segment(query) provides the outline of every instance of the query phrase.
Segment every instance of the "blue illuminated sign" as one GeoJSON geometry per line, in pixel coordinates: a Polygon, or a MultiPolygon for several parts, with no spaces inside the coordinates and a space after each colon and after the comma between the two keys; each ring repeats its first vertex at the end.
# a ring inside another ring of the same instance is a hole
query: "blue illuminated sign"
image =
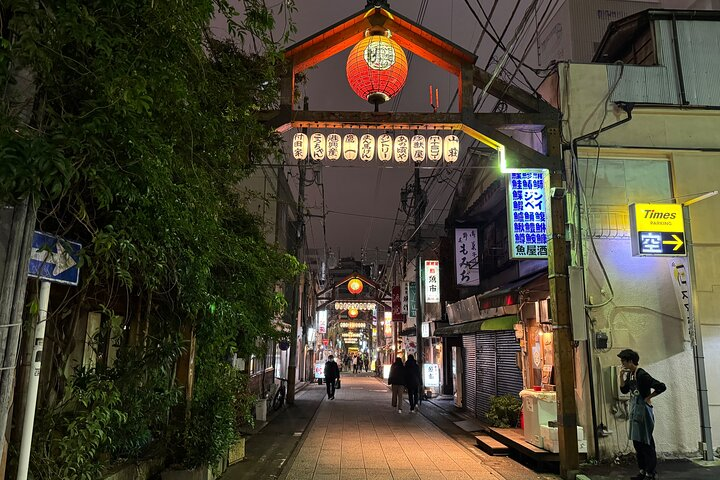
{"type": "Polygon", "coordinates": [[[548,170],[540,169],[519,169],[510,171],[508,175],[507,196],[509,255],[511,259],[543,259],[548,257],[548,228],[549,230],[547,211],[548,186],[549,182],[548,170]]]}

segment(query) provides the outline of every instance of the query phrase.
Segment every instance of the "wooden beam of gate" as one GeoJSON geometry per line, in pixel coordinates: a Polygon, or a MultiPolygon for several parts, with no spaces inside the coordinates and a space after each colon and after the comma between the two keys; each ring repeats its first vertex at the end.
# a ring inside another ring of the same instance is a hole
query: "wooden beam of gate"
{"type": "MultiPolygon", "coordinates": [[[[326,128],[330,129],[353,128],[400,129],[409,130],[417,129],[434,130],[461,130],[463,126],[462,115],[458,113],[362,112],[296,111],[288,109],[261,113],[261,119],[282,133],[291,128],[326,128]]],[[[498,127],[513,125],[532,125],[553,126],[557,124],[558,118],[556,113],[478,113],[479,121],[487,126],[498,127]]]]}

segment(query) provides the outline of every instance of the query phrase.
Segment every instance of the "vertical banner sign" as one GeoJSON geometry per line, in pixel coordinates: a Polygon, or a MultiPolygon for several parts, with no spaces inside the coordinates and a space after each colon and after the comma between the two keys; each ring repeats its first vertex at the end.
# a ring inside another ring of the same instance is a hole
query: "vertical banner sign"
{"type": "Polygon", "coordinates": [[[406,316],[408,313],[409,287],[409,282],[401,282],[401,299],[402,305],[401,303],[402,313],[406,316]]]}
{"type": "Polygon", "coordinates": [[[479,286],[479,281],[478,243],[477,241],[477,229],[473,228],[457,228],[455,231],[455,253],[456,275],[456,282],[458,286],[479,286]]]}
{"type": "Polygon", "coordinates": [[[680,261],[676,261],[671,263],[671,268],[672,280],[676,297],[682,318],[685,319],[692,347],[695,347],[697,343],[693,307],[691,301],[691,285],[689,272],[684,262],[680,261]]]}
{"type": "Polygon", "coordinates": [[[416,282],[408,282],[408,319],[412,319],[415,320],[417,316],[417,287],[416,282]]]}
{"type": "Polygon", "coordinates": [[[325,310],[321,310],[319,311],[318,312],[318,328],[317,332],[320,334],[326,334],[327,332],[327,311],[325,310]]]}
{"type": "Polygon", "coordinates": [[[402,322],[406,319],[402,311],[402,307],[401,290],[400,286],[392,286],[392,321],[398,322],[402,322]]]}
{"type": "Polygon", "coordinates": [[[510,259],[543,259],[548,257],[548,236],[547,205],[549,178],[549,171],[545,169],[515,169],[508,174],[507,201],[510,259]]]}
{"type": "Polygon", "coordinates": [[[385,337],[393,336],[392,335],[392,312],[388,311],[384,311],[384,331],[385,337]]]}
{"type": "Polygon", "coordinates": [[[440,301],[439,267],[439,260],[425,260],[425,303],[431,304],[432,303],[439,303],[440,301]]]}
{"type": "Polygon", "coordinates": [[[629,206],[629,215],[631,230],[632,256],[669,256],[678,257],[687,255],[685,244],[684,225],[683,213],[681,204],[642,204],[636,203],[629,206]]]}

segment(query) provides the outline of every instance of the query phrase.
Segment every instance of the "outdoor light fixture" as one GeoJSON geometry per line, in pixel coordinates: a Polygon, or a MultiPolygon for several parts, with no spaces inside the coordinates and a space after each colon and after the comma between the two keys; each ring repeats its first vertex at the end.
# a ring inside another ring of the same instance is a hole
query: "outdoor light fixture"
{"type": "Polygon", "coordinates": [[[379,29],[369,30],[365,32],[366,37],[353,47],[349,55],[346,66],[346,73],[350,86],[357,95],[376,106],[389,100],[403,87],[407,77],[408,69],[407,59],[401,47],[390,38],[391,34],[389,30],[379,29]]]}
{"type": "Polygon", "coordinates": [[[307,158],[308,152],[308,139],[306,133],[296,133],[293,138],[292,148],[294,158],[298,160],[303,160],[307,158]]]}
{"type": "Polygon", "coordinates": [[[353,308],[359,310],[371,310],[375,308],[375,304],[372,302],[335,302],[334,306],[335,310],[347,310],[353,308]]]}
{"type": "Polygon", "coordinates": [[[351,318],[355,318],[359,315],[359,311],[357,309],[353,308],[352,308],[348,310],[348,316],[351,318]]]}
{"type": "Polygon", "coordinates": [[[348,283],[347,288],[350,294],[356,295],[362,292],[363,288],[363,284],[361,280],[357,278],[352,278],[348,283]]]}

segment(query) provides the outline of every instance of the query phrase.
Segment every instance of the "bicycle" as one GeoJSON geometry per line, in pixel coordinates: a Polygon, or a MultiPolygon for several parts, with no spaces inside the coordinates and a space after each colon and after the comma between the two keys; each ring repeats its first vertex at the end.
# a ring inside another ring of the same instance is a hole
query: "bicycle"
{"type": "Polygon", "coordinates": [[[280,384],[276,388],[276,390],[273,395],[269,396],[269,407],[271,407],[273,411],[279,410],[283,405],[285,401],[286,395],[286,387],[287,379],[282,378],[278,377],[278,380],[280,380],[280,384]]]}

